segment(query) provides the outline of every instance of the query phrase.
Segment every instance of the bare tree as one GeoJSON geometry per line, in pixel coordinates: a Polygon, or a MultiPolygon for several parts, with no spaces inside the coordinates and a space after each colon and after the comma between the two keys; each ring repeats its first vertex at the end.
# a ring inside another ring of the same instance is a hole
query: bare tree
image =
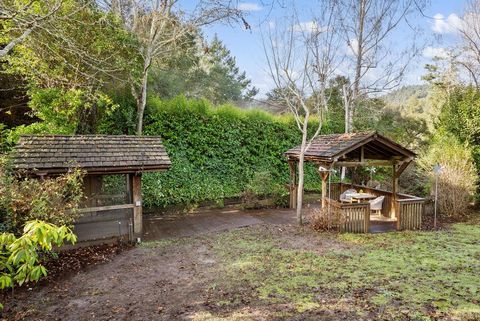
{"type": "Polygon", "coordinates": [[[134,34],[139,41],[138,52],[142,59],[143,64],[139,75],[132,74],[130,78],[131,91],[136,100],[137,106],[137,122],[136,131],[138,135],[142,135],[143,123],[143,117],[146,105],[149,72],[153,63],[159,62],[177,49],[186,41],[189,34],[194,33],[203,26],[219,21],[234,21],[243,20],[242,11],[238,9],[235,1],[227,0],[204,0],[198,1],[195,7],[187,12],[180,7],[178,0],[114,0],[107,4],[111,9],[123,22],[126,28],[134,34]]]}
{"type": "Polygon", "coordinates": [[[322,15],[316,18],[313,22],[306,24],[300,22],[295,13],[288,19],[289,23],[284,27],[277,23],[263,35],[264,43],[264,49],[268,65],[268,70],[282,100],[294,117],[297,126],[302,135],[298,163],[298,182],[296,215],[299,224],[303,224],[302,206],[303,202],[305,152],[320,133],[322,127],[324,112],[327,108],[328,100],[326,88],[328,82],[334,75],[338,60],[336,55],[339,51],[340,44],[333,28],[334,22],[334,10],[325,2],[322,6],[322,15]],[[313,130],[309,129],[313,119],[319,123],[313,130]],[[309,131],[314,133],[309,135],[309,131]]]}
{"type": "Polygon", "coordinates": [[[409,42],[402,41],[402,47],[399,46],[399,42],[394,33],[401,26],[413,29],[412,35],[416,33],[415,24],[408,20],[415,16],[425,5],[425,1],[421,0],[329,0],[336,6],[339,25],[338,26],[347,44],[350,58],[347,67],[354,72],[348,76],[352,79],[351,87],[344,90],[344,98],[347,113],[346,118],[345,131],[350,132],[353,128],[353,121],[356,109],[362,98],[370,94],[392,89],[399,85],[410,61],[421,52],[414,37],[409,42]]]}
{"type": "Polygon", "coordinates": [[[480,89],[480,19],[480,0],[471,0],[467,2],[463,16],[458,26],[456,26],[458,32],[461,38],[460,48],[452,55],[453,62],[463,69],[467,71],[469,80],[474,84],[477,89],[480,89]]]}

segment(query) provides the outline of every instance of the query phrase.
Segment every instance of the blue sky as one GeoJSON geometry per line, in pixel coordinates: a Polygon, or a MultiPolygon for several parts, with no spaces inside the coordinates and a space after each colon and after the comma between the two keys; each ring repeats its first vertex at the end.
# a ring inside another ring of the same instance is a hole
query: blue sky
{"type": "MultiPolygon", "coordinates": [[[[266,63],[264,54],[260,29],[271,21],[277,21],[286,15],[288,8],[282,8],[278,4],[273,6],[265,5],[265,1],[250,0],[239,3],[239,7],[245,11],[248,22],[252,25],[252,30],[246,30],[240,25],[235,26],[221,24],[213,25],[203,30],[207,38],[211,40],[216,33],[236,58],[238,66],[245,71],[256,87],[260,89],[260,93],[256,98],[262,98],[273,86],[266,69],[266,63]]],[[[464,1],[458,0],[433,0],[424,12],[427,17],[419,17],[418,25],[423,28],[425,43],[425,48],[421,56],[411,63],[403,83],[421,83],[420,77],[424,72],[423,66],[430,61],[436,55],[442,55],[457,39],[455,32],[455,27],[459,22],[463,11],[464,1]]],[[[315,1],[297,0],[294,4],[308,13],[315,4],[315,1]]],[[[411,29],[404,28],[397,31],[401,37],[412,37],[411,29]]],[[[305,14],[305,22],[309,21],[310,14],[305,14]]]]}

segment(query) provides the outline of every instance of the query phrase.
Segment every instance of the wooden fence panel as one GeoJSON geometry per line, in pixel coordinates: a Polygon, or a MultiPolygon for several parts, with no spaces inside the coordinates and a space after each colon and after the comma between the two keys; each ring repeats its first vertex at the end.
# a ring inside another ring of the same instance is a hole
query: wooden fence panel
{"type": "Polygon", "coordinates": [[[359,203],[357,204],[342,204],[340,207],[340,213],[341,217],[339,219],[340,225],[340,229],[342,232],[361,233],[368,233],[369,229],[370,213],[370,203],[359,203]]]}
{"type": "Polygon", "coordinates": [[[424,199],[405,199],[403,200],[398,200],[396,205],[398,210],[397,221],[397,230],[416,230],[421,229],[422,220],[422,216],[424,211],[424,199]]]}
{"type": "Polygon", "coordinates": [[[334,200],[339,200],[340,198],[341,191],[341,187],[340,183],[333,183],[330,185],[330,189],[331,190],[327,191],[327,198],[330,191],[330,198],[334,200]]]}

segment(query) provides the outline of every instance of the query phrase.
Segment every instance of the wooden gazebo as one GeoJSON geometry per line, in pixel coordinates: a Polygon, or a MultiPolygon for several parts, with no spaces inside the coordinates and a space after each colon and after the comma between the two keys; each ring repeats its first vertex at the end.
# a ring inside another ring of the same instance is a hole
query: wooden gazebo
{"type": "MultiPolygon", "coordinates": [[[[385,217],[397,221],[397,229],[416,229],[420,228],[423,209],[424,199],[409,195],[398,193],[398,178],[414,159],[417,154],[386,137],[374,132],[359,132],[357,133],[320,135],[312,143],[305,153],[305,162],[311,162],[321,167],[322,185],[322,207],[330,206],[345,219],[344,229],[356,232],[368,232],[370,219],[370,207],[368,202],[363,202],[351,204],[344,204],[339,201],[340,194],[349,188],[357,188],[378,196],[385,196],[384,205],[380,213],[385,217]],[[327,183],[330,172],[334,167],[359,167],[361,166],[389,166],[392,170],[392,190],[388,191],[350,184],[336,183],[327,187],[327,183]],[[327,197],[328,188],[331,195],[327,197]]],[[[299,146],[285,152],[290,168],[290,208],[296,208],[296,169],[299,158],[300,148],[299,146]]]]}
{"type": "Polygon", "coordinates": [[[60,135],[37,136],[33,135],[21,136],[18,144],[13,153],[13,165],[15,169],[23,171],[29,175],[43,177],[62,174],[73,168],[79,168],[85,171],[84,188],[86,199],[82,208],[78,211],[83,215],[75,222],[74,229],[79,241],[86,241],[99,240],[115,237],[127,237],[131,240],[142,236],[142,213],[141,176],[143,172],[168,170],[171,164],[160,137],[150,136],[76,135],[72,136],[60,135]]]}

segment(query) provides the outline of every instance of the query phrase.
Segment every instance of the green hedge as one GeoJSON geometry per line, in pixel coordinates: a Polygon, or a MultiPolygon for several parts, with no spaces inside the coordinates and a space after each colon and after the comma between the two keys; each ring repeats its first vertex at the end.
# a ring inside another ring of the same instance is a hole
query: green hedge
{"type": "MultiPolygon", "coordinates": [[[[256,173],[268,171],[271,176],[272,188],[278,190],[278,185],[288,184],[289,170],[282,152],[300,143],[300,134],[292,117],[284,116],[280,117],[256,110],[247,111],[229,105],[214,107],[204,100],[188,100],[182,96],[168,101],[153,98],[149,99],[147,114],[145,120],[144,135],[161,135],[172,162],[172,168],[166,172],[145,174],[143,178],[144,203],[146,207],[161,207],[174,204],[191,205],[210,200],[218,201],[226,198],[240,196],[256,173]]],[[[319,189],[320,180],[313,166],[308,166],[306,177],[306,189],[319,189]]]]}

